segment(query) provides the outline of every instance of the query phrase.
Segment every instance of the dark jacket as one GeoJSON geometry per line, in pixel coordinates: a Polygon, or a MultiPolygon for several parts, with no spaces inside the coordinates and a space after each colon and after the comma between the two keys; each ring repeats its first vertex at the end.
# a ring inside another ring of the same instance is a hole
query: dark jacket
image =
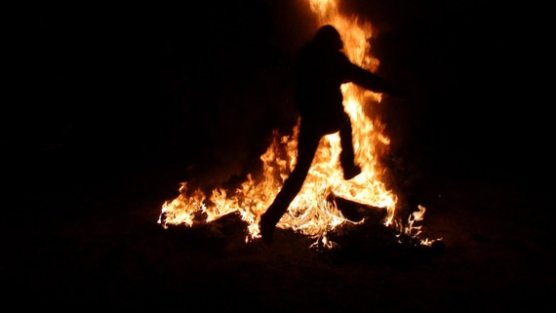
{"type": "Polygon", "coordinates": [[[300,50],[296,66],[296,85],[295,94],[297,107],[303,121],[314,123],[333,125],[340,124],[346,119],[342,102],[343,98],[340,87],[343,83],[351,82],[373,91],[380,92],[388,92],[389,88],[378,76],[350,62],[343,52],[322,48],[310,42],[300,50]]]}

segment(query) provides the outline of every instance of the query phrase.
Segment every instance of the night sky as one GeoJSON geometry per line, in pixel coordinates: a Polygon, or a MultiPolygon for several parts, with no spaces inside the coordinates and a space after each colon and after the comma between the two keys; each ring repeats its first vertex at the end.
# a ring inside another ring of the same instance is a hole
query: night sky
{"type": "MultiPolygon", "coordinates": [[[[229,2],[217,5],[198,3],[194,8],[186,5],[167,7],[134,6],[98,7],[76,6],[69,9],[49,6],[33,8],[25,21],[32,30],[22,46],[24,58],[20,72],[26,81],[17,101],[7,106],[2,143],[9,153],[63,149],[77,151],[76,157],[93,158],[119,169],[121,160],[148,158],[154,150],[175,148],[172,154],[185,163],[208,159],[221,164],[225,177],[241,171],[267,146],[269,132],[274,128],[288,128],[292,126],[291,67],[296,51],[316,30],[316,21],[303,1],[245,1],[240,4],[229,2]]],[[[426,162],[442,171],[451,169],[454,162],[465,172],[478,172],[495,175],[530,175],[528,165],[506,170],[509,164],[545,161],[544,153],[536,153],[544,143],[541,138],[546,129],[546,115],[539,110],[543,102],[532,72],[539,58],[529,35],[534,26],[526,22],[529,17],[524,9],[499,5],[493,1],[423,1],[417,4],[411,1],[342,1],[342,9],[347,15],[356,14],[371,21],[379,33],[372,41],[373,52],[381,62],[378,74],[410,93],[408,101],[384,101],[382,118],[393,141],[392,148],[431,152],[423,157],[426,162]]]]}

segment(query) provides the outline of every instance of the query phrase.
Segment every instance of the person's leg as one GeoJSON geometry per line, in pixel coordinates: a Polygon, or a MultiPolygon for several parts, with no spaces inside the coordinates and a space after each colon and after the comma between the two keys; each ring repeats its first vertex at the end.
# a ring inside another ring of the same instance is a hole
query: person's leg
{"type": "Polygon", "coordinates": [[[340,161],[342,168],[344,172],[344,179],[348,180],[356,176],[361,173],[361,168],[354,163],[354,158],[355,158],[353,145],[352,130],[351,122],[349,116],[346,123],[340,130],[340,134],[341,144],[342,150],[340,156],[340,161]]]}
{"type": "Polygon", "coordinates": [[[290,204],[300,190],[304,182],[311,165],[321,137],[321,135],[315,132],[311,127],[304,126],[302,122],[298,140],[298,159],[294,169],[286,180],[282,188],[272,203],[267,210],[261,217],[259,228],[264,241],[268,243],[272,243],[272,237],[275,226],[283,215],[287,210],[290,204]]]}

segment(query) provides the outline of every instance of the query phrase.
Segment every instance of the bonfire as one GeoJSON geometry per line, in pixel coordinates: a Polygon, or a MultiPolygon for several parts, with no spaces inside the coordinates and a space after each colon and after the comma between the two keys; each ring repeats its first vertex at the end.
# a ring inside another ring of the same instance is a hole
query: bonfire
{"type": "MultiPolygon", "coordinates": [[[[351,118],[356,163],[361,165],[363,173],[348,181],[344,180],[339,160],[340,148],[340,138],[338,133],[325,136],[321,141],[308,175],[300,192],[291,204],[287,212],[277,225],[278,228],[287,229],[316,238],[322,242],[327,242],[326,235],[341,225],[364,223],[364,218],[356,220],[348,218],[338,207],[337,198],[355,203],[365,210],[379,210],[383,225],[398,229],[400,233],[415,237],[419,232],[414,223],[423,219],[425,208],[420,205],[418,211],[410,215],[410,221],[403,226],[394,220],[398,198],[394,192],[387,187],[385,174],[387,170],[379,161],[380,156],[388,150],[390,140],[384,133],[385,126],[372,114],[374,106],[381,104],[381,94],[369,91],[352,84],[343,84],[342,89],[345,110],[351,118]]],[[[171,225],[183,225],[192,226],[205,223],[210,223],[226,215],[233,213],[238,214],[247,225],[248,234],[246,242],[260,237],[258,226],[259,219],[271,203],[296,163],[296,155],[298,126],[294,126],[291,136],[283,135],[276,131],[271,144],[260,158],[263,163],[263,179],[253,179],[249,174],[246,181],[232,193],[223,188],[215,188],[209,195],[199,190],[189,190],[187,181],[181,184],[179,197],[164,203],[159,221],[165,228],[171,225]]],[[[372,55],[369,39],[373,37],[373,29],[371,23],[356,16],[345,16],[340,13],[337,0],[309,0],[310,8],[317,16],[319,25],[331,24],[339,31],[344,42],[344,52],[352,62],[372,72],[376,72],[380,61],[372,55]]],[[[429,240],[423,240],[423,244],[430,244],[429,240]]]]}

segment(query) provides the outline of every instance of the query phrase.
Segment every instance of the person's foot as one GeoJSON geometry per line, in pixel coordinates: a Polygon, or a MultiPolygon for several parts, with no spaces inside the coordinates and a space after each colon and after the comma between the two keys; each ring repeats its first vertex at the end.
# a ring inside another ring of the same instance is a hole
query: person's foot
{"type": "Polygon", "coordinates": [[[353,178],[361,173],[361,168],[358,166],[354,165],[348,169],[344,169],[344,178],[345,180],[349,180],[353,178]]]}
{"type": "Polygon", "coordinates": [[[262,240],[265,244],[269,245],[272,243],[273,239],[273,234],[275,226],[275,224],[271,222],[267,219],[266,220],[265,215],[262,215],[259,224],[259,228],[262,239],[262,240]]]}

